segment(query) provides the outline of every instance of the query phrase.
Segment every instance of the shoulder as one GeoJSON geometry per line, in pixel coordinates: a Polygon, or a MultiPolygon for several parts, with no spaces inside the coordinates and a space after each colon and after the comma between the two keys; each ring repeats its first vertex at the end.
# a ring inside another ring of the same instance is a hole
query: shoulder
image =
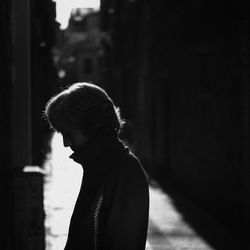
{"type": "Polygon", "coordinates": [[[139,160],[134,154],[130,152],[128,148],[125,148],[123,154],[119,156],[119,159],[116,158],[112,163],[113,167],[113,171],[110,174],[108,180],[109,178],[109,183],[112,183],[117,186],[117,185],[126,187],[137,188],[147,188],[148,186],[147,176],[139,160]]]}
{"type": "Polygon", "coordinates": [[[130,151],[128,147],[124,147],[124,149],[122,153],[118,155],[117,156],[117,157],[113,163],[114,165],[115,163],[115,172],[118,174],[122,173],[123,174],[129,174],[127,175],[134,174],[134,175],[141,174],[145,174],[145,172],[139,159],[130,151]]]}

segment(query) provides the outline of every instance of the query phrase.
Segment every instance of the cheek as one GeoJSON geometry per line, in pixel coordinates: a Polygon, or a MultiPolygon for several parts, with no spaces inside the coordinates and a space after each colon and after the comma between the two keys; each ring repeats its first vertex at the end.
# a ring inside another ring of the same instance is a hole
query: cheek
{"type": "Polygon", "coordinates": [[[75,143],[79,146],[80,146],[88,142],[88,141],[87,137],[83,136],[85,135],[79,134],[75,137],[75,143]]]}
{"type": "Polygon", "coordinates": [[[62,134],[63,145],[66,147],[70,146],[71,145],[71,141],[70,137],[64,134],[62,134]]]}

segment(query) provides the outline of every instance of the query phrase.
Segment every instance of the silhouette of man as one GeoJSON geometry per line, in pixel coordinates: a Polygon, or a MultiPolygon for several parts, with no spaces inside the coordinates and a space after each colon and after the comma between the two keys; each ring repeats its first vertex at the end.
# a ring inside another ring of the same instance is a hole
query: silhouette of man
{"type": "Polygon", "coordinates": [[[70,222],[69,232],[65,250],[78,250],[82,249],[91,250],[144,250],[147,236],[149,205],[149,195],[147,179],[143,168],[138,160],[121,141],[118,136],[120,130],[124,122],[121,118],[119,110],[105,91],[96,85],[88,83],[75,83],[55,96],[46,104],[45,115],[51,127],[55,130],[62,134],[64,146],[69,147],[73,150],[73,154],[70,156],[73,160],[82,165],[84,171],[81,187],[70,222]]]}

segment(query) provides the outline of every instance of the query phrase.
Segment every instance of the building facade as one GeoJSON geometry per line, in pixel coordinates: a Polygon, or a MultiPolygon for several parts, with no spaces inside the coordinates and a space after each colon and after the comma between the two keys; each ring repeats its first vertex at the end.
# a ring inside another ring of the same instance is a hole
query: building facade
{"type": "Polygon", "coordinates": [[[248,22],[244,4],[240,2],[235,5],[193,1],[186,3],[159,1],[127,1],[103,0],[101,6],[102,25],[103,31],[107,33],[111,41],[105,45],[105,57],[107,68],[104,79],[107,89],[111,91],[113,97],[122,108],[126,118],[134,124],[134,144],[139,156],[150,174],[164,185],[172,183],[194,201],[219,219],[232,230],[242,235],[247,236],[249,229],[249,182],[249,132],[248,114],[249,110],[248,67],[247,59],[248,39],[247,31],[248,22]]]}
{"type": "Polygon", "coordinates": [[[1,120],[1,138],[2,144],[0,152],[1,160],[0,164],[1,178],[0,184],[1,194],[1,219],[3,232],[1,236],[1,249],[11,250],[20,249],[44,249],[44,222],[43,199],[43,176],[41,168],[43,161],[48,150],[46,138],[49,138],[49,130],[42,118],[42,113],[46,102],[51,95],[55,87],[56,75],[53,64],[51,51],[54,42],[55,8],[55,3],[49,0],[39,2],[30,0],[21,1],[1,1],[0,8],[1,17],[0,22],[0,29],[3,36],[1,40],[1,100],[2,115],[1,120]]]}
{"type": "Polygon", "coordinates": [[[61,85],[67,85],[71,84],[75,82],[85,81],[90,82],[94,82],[99,83],[101,76],[102,38],[102,34],[100,30],[99,17],[99,13],[94,11],[91,9],[80,8],[72,9],[71,18],[70,16],[68,27],[63,31],[64,37],[61,48],[59,48],[59,53],[57,65],[58,70],[60,79],[61,85]]]}

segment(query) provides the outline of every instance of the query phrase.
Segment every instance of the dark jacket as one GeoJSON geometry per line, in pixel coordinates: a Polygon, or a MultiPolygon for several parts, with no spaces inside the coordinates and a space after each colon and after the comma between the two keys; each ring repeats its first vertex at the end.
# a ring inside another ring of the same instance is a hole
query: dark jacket
{"type": "Polygon", "coordinates": [[[114,137],[104,137],[96,140],[85,148],[74,153],[71,158],[82,165],[84,170],[82,184],[71,219],[68,238],[65,249],[66,250],[144,250],[147,236],[149,205],[149,194],[146,176],[138,160],[118,138],[114,137]]]}

